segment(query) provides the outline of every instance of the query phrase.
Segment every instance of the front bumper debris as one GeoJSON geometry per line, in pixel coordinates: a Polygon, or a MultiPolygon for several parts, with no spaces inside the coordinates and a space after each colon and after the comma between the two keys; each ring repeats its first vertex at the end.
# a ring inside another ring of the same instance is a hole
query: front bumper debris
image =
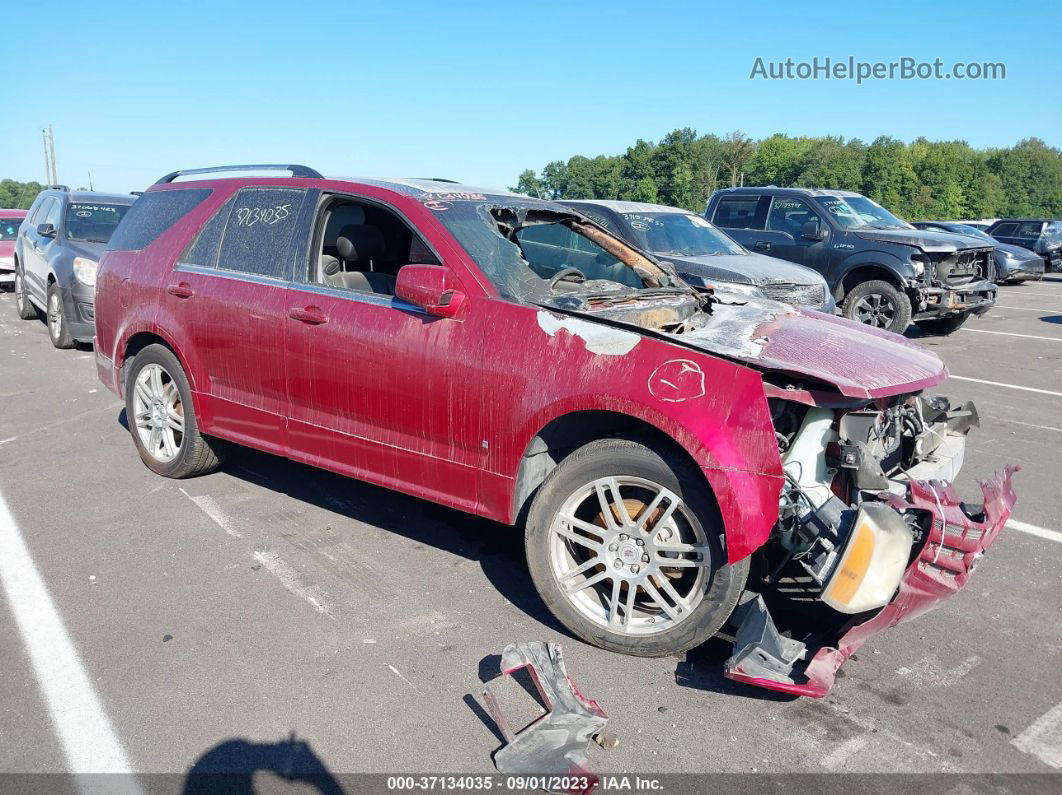
{"type": "Polygon", "coordinates": [[[914,319],[929,319],[956,313],[967,312],[977,315],[985,313],[995,304],[997,289],[995,283],[989,280],[980,280],[962,285],[926,288],[921,291],[921,302],[917,304],[914,319]]]}
{"type": "Polygon", "coordinates": [[[741,624],[737,632],[734,655],[727,661],[724,674],[729,679],[794,695],[822,698],[830,692],[838,669],[870,636],[927,612],[962,588],[985,551],[996,539],[1009,518],[1016,498],[1011,480],[1018,467],[1007,467],[1002,475],[980,483],[984,500],[980,513],[970,514],[974,506],[964,504],[953,485],[942,481],[912,480],[905,496],[889,495],[885,502],[897,510],[923,510],[930,514],[928,535],[915,559],[909,564],[893,600],[870,617],[857,616],[847,625],[835,645],[818,647],[810,658],[805,644],[779,635],[761,597],[742,605],[741,624]]]}
{"type": "Polygon", "coordinates": [[[567,791],[583,795],[592,791],[598,783],[598,777],[587,770],[587,747],[592,738],[606,727],[608,717],[597,702],[586,698],[577,688],[567,673],[559,644],[535,641],[510,644],[503,650],[500,667],[502,675],[511,675],[521,669],[527,668],[541,697],[549,711],[519,733],[514,733],[508,720],[501,710],[497,699],[488,686],[483,693],[489,711],[507,743],[494,754],[494,762],[499,772],[517,774],[561,777],[572,786],[567,791]]]}

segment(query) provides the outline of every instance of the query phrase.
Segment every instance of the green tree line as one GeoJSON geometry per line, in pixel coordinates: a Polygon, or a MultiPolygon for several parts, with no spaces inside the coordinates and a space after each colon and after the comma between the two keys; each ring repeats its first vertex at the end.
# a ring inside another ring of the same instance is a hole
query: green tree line
{"type": "Polygon", "coordinates": [[[0,184],[0,208],[13,209],[28,209],[31,204],[43,187],[39,182],[20,182],[10,179],[1,179],[0,184]]]}
{"type": "Polygon", "coordinates": [[[673,130],[657,143],[639,140],[622,155],[575,156],[546,164],[539,172],[524,169],[512,191],[547,199],[616,199],[660,203],[702,212],[708,196],[717,188],[746,184],[846,189],[863,193],[907,220],[1036,216],[1062,217],[1062,151],[1034,137],[1007,148],[976,149],[962,141],[933,142],[921,137],[910,144],[884,135],[871,143],[834,137],[796,137],[778,134],[756,141],[740,132],[699,136],[693,129],[673,130]]]}

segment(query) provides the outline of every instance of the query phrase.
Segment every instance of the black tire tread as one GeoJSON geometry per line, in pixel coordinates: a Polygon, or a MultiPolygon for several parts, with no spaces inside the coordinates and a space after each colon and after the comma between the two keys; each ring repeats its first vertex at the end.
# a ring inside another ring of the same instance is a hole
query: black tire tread
{"type": "Polygon", "coordinates": [[[842,304],[842,312],[845,318],[859,322],[854,316],[854,305],[861,298],[872,293],[881,293],[890,295],[896,303],[899,309],[897,316],[892,325],[887,330],[902,334],[911,323],[912,307],[909,298],[893,284],[882,280],[869,280],[858,284],[847,293],[842,304]]]}

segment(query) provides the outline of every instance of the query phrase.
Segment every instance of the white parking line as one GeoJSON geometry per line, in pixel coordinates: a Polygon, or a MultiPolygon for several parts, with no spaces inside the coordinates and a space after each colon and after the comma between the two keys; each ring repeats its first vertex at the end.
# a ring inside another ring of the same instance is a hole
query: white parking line
{"type": "MultiPolygon", "coordinates": [[[[17,525],[4,500],[0,494],[0,579],[65,756],[69,774],[105,773],[132,774],[132,769],[88,675],[82,666],[77,652],[17,525]]],[[[141,792],[135,779],[130,776],[120,784],[127,792],[141,792]]],[[[93,788],[91,781],[83,781],[78,784],[85,789],[93,788]]],[[[119,783],[112,780],[107,786],[119,783]]]]}
{"type": "Polygon", "coordinates": [[[1020,307],[1005,305],[995,304],[993,308],[1011,309],[1025,311],[1045,312],[1052,313],[1062,313],[1062,309],[1052,309],[1037,307],[1020,307]]]}
{"type": "Polygon", "coordinates": [[[224,512],[213,498],[209,495],[191,496],[183,487],[178,490],[194,503],[210,518],[229,535],[235,538],[242,538],[242,534],[236,529],[235,522],[224,512]]]}
{"type": "Polygon", "coordinates": [[[1028,387],[981,379],[953,375],[949,375],[949,379],[978,383],[995,386],[1003,387],[1017,390],[1062,397],[1062,392],[1053,391],[1044,389],[1028,387]]]}
{"type": "Polygon", "coordinates": [[[1062,533],[1022,522],[1010,518],[1005,526],[1011,529],[1058,543],[1062,543],[1062,533]]]}
{"type": "Polygon", "coordinates": [[[1045,336],[1031,335],[1008,332],[994,331],[979,329],[971,329],[967,328],[962,330],[967,332],[999,335],[1042,340],[1062,342],[1062,338],[1045,336]]]}
{"type": "Polygon", "coordinates": [[[1011,741],[1016,748],[1037,758],[1052,768],[1062,768],[1062,704],[1059,704],[1035,721],[1011,741]]]}

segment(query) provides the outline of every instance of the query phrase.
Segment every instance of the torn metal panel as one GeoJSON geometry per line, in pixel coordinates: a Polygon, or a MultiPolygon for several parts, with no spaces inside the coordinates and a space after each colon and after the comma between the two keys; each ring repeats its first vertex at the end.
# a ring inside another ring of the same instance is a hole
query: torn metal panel
{"type": "Polygon", "coordinates": [[[750,664],[754,657],[734,655],[723,672],[727,678],[790,694],[822,698],[829,693],[841,665],[873,635],[928,612],[963,587],[982,556],[996,539],[1009,518],[1016,499],[1012,479],[1018,467],[1007,467],[1003,474],[981,483],[983,507],[964,503],[953,485],[937,481],[912,481],[906,497],[890,496],[885,500],[893,509],[925,511],[931,517],[928,534],[919,553],[909,565],[891,602],[867,620],[849,627],[835,645],[820,647],[803,670],[795,665],[792,673],[775,676],[766,675],[762,666],[750,664]]]}
{"type": "Polygon", "coordinates": [[[488,710],[508,743],[495,753],[494,762],[499,771],[505,773],[585,777],[589,786],[579,792],[589,793],[597,785],[597,776],[587,771],[587,747],[592,738],[604,728],[608,721],[607,715],[597,702],[585,697],[578,689],[567,672],[559,644],[535,641],[510,644],[503,650],[500,667],[502,675],[510,675],[521,669],[527,669],[549,711],[523,730],[515,734],[488,685],[484,692],[488,710]]]}

